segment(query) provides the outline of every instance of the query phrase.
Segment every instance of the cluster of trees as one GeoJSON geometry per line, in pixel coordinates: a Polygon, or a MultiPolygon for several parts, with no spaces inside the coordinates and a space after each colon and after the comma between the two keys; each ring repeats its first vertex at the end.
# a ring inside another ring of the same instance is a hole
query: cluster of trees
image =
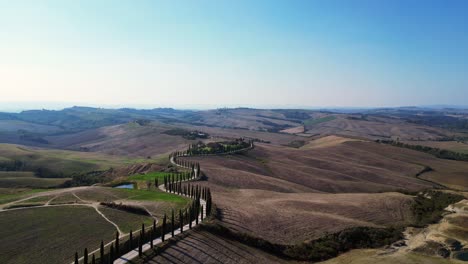
{"type": "Polygon", "coordinates": [[[398,141],[388,140],[377,140],[378,143],[389,144],[393,146],[401,147],[410,149],[414,150],[431,154],[439,158],[446,159],[464,161],[468,161],[468,154],[465,154],[457,152],[435,148],[430,147],[426,146],[416,145],[412,145],[404,143],[398,141]]]}
{"type": "Polygon", "coordinates": [[[419,193],[414,199],[415,202],[413,203],[411,208],[414,216],[413,225],[417,227],[421,227],[438,222],[442,218],[442,214],[444,213],[445,209],[448,205],[456,203],[464,199],[465,198],[461,195],[432,190],[430,190],[423,193],[419,193]]]}
{"type": "Polygon", "coordinates": [[[191,131],[180,128],[176,128],[174,129],[168,130],[162,133],[170,135],[176,135],[181,136],[186,139],[190,140],[194,140],[198,138],[205,139],[209,137],[209,133],[208,135],[207,133],[195,130],[196,131],[191,131]]]}
{"type": "Polygon", "coordinates": [[[219,142],[211,142],[206,144],[201,142],[194,144],[189,145],[188,151],[183,152],[187,155],[198,155],[215,154],[219,154],[232,153],[237,151],[254,147],[254,144],[252,140],[247,141],[242,138],[231,141],[219,142]]]}

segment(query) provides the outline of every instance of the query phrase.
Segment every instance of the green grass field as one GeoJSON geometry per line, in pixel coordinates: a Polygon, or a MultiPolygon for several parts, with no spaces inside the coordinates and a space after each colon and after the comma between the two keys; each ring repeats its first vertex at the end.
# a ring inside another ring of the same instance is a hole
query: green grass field
{"type": "Polygon", "coordinates": [[[189,200],[189,199],[176,195],[160,191],[150,190],[123,189],[118,189],[119,191],[120,192],[128,194],[127,199],[131,200],[142,201],[168,202],[180,204],[186,204],[189,200]]]}
{"type": "Polygon", "coordinates": [[[115,227],[106,221],[91,208],[79,206],[66,206],[62,207],[54,207],[32,208],[1,212],[0,217],[0,263],[9,264],[21,264],[26,263],[30,264],[41,263],[72,263],[75,251],[82,252],[85,247],[89,249],[94,249],[98,248],[101,240],[108,241],[112,240],[115,234],[115,227]]]}
{"type": "Polygon", "coordinates": [[[326,122],[331,121],[337,118],[334,116],[326,116],[326,117],[314,119],[309,119],[303,122],[305,126],[310,126],[326,122]]]}
{"type": "Polygon", "coordinates": [[[0,205],[3,204],[11,202],[25,197],[31,194],[37,193],[39,192],[48,191],[45,189],[34,189],[20,188],[16,189],[8,188],[0,188],[0,205]]]}
{"type": "Polygon", "coordinates": [[[169,175],[169,173],[161,172],[149,172],[151,173],[143,174],[138,174],[132,175],[128,177],[128,180],[149,181],[153,181],[157,178],[161,183],[164,177],[165,176],[169,175]]]}

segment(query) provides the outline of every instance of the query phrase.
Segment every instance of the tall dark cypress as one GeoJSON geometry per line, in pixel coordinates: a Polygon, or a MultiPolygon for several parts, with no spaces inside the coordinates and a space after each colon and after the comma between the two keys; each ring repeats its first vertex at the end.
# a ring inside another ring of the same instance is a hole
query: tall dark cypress
{"type": "Polygon", "coordinates": [[[139,257],[142,257],[142,252],[143,238],[142,239],[143,235],[144,234],[140,234],[138,241],[138,249],[139,257]]]}
{"type": "Polygon", "coordinates": [[[75,259],[74,263],[77,264],[79,264],[78,255],[77,251],[76,253],[75,251],[75,259]]]}
{"type": "MultiPolygon", "coordinates": [[[[156,220],[153,220],[153,230],[155,233],[156,229],[156,220]]],[[[154,239],[154,236],[151,238],[154,239]]]]}
{"type": "Polygon", "coordinates": [[[171,222],[171,236],[174,237],[174,232],[175,226],[174,219],[175,221],[174,216],[174,209],[172,209],[171,222]]]}
{"type": "Polygon", "coordinates": [[[96,264],[95,255],[94,253],[92,256],[92,259],[91,264],[96,264]]]}
{"type": "Polygon", "coordinates": [[[201,209],[200,212],[201,218],[200,216],[202,222],[203,220],[203,205],[201,205],[201,209]]]}
{"type": "Polygon", "coordinates": [[[84,264],[88,264],[88,249],[86,248],[84,249],[83,262],[84,264]]]}
{"type": "Polygon", "coordinates": [[[145,232],[145,228],[144,223],[142,223],[141,232],[141,234],[144,240],[145,232]]]}
{"type": "Polygon", "coordinates": [[[180,228],[180,232],[183,233],[183,218],[182,211],[180,208],[179,213],[180,228]]]}
{"type": "Polygon", "coordinates": [[[151,249],[155,246],[153,244],[154,232],[155,232],[153,227],[150,231],[150,247],[151,249]]]}
{"type": "Polygon", "coordinates": [[[109,260],[109,264],[112,264],[115,259],[114,244],[112,243],[110,247],[109,260]]]}
{"type": "Polygon", "coordinates": [[[132,230],[130,230],[129,237],[129,244],[130,248],[129,249],[130,251],[133,247],[133,234],[132,230]]]}
{"type": "Polygon", "coordinates": [[[119,249],[119,233],[117,230],[115,240],[115,247],[116,255],[118,255],[120,250],[119,249]]]}
{"type": "Polygon", "coordinates": [[[166,213],[163,218],[163,222],[162,226],[161,237],[162,242],[164,242],[165,238],[166,226],[166,213]]]}
{"type": "Polygon", "coordinates": [[[192,215],[192,207],[189,207],[189,229],[192,229],[192,218],[193,220],[192,215]]]}
{"type": "Polygon", "coordinates": [[[104,264],[104,244],[102,240],[101,239],[100,252],[100,260],[101,264],[104,264]]]}

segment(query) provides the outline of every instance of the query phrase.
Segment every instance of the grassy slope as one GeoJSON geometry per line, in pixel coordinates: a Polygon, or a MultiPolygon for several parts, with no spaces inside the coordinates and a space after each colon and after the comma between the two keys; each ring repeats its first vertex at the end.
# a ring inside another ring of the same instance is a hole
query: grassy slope
{"type": "Polygon", "coordinates": [[[81,251],[84,247],[93,248],[98,248],[101,239],[107,241],[112,239],[115,231],[114,227],[100,216],[91,208],[75,206],[73,207],[64,207],[34,208],[2,212],[0,216],[0,245],[0,262],[5,264],[12,263],[18,264],[25,263],[31,264],[36,263],[57,263],[72,262],[75,251],[81,251]]]}
{"type": "Polygon", "coordinates": [[[168,174],[170,173],[160,172],[149,172],[151,173],[143,174],[138,174],[132,175],[127,178],[129,180],[148,181],[155,181],[153,180],[157,178],[160,183],[162,179],[163,181],[164,176],[170,175],[168,174]]]}
{"type": "Polygon", "coordinates": [[[19,160],[25,164],[23,170],[28,171],[33,171],[40,167],[47,168],[47,169],[56,173],[61,173],[65,176],[71,175],[73,173],[107,169],[111,167],[118,167],[142,161],[137,159],[131,159],[97,153],[72,151],[52,149],[48,149],[32,148],[20,145],[6,144],[0,144],[0,156],[4,160],[19,160]]]}
{"type": "Polygon", "coordinates": [[[29,195],[40,192],[46,191],[48,190],[42,189],[35,189],[19,188],[15,189],[9,188],[0,188],[0,204],[4,204],[10,202],[23,198],[27,197],[29,195]]]}

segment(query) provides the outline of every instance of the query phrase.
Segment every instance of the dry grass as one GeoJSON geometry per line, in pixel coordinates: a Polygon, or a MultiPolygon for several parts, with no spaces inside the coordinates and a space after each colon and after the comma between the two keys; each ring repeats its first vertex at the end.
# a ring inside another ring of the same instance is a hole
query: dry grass
{"type": "Polygon", "coordinates": [[[397,263],[402,264],[453,264],[457,263],[462,264],[466,262],[444,259],[440,257],[428,256],[423,255],[415,253],[397,254],[387,254],[385,251],[377,249],[360,249],[358,250],[354,250],[344,254],[338,257],[321,263],[324,264],[373,264],[377,263],[382,264],[393,264],[397,263]]]}
{"type": "Polygon", "coordinates": [[[222,223],[231,229],[263,238],[270,241],[283,244],[293,244],[322,236],[327,232],[337,232],[349,227],[364,226],[378,227],[407,224],[411,220],[410,211],[411,197],[397,193],[367,194],[335,194],[301,193],[283,193],[255,190],[239,190],[214,193],[214,199],[221,210],[222,223]]]}

